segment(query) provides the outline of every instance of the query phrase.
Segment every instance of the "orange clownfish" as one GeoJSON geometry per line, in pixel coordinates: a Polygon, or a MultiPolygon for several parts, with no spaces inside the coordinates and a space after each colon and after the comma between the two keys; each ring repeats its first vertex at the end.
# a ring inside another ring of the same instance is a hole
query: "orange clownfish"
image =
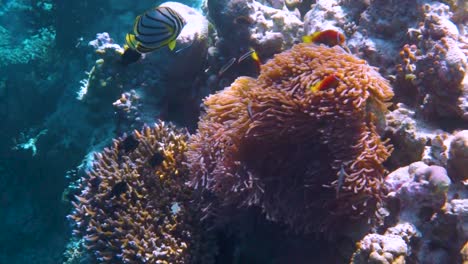
{"type": "Polygon", "coordinates": [[[343,45],[346,39],[346,37],[341,33],[337,31],[329,29],[330,30],[319,31],[309,35],[303,37],[302,39],[304,43],[321,43],[331,47],[337,45],[343,45]]]}
{"type": "Polygon", "coordinates": [[[330,88],[335,88],[338,86],[340,79],[334,74],[330,74],[321,80],[312,85],[311,84],[310,90],[314,93],[318,91],[321,91],[330,88]]]}

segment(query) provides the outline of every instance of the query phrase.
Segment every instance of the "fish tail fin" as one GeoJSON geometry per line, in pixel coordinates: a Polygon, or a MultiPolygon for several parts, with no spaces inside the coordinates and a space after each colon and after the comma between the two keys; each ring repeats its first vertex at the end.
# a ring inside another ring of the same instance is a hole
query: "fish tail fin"
{"type": "Polygon", "coordinates": [[[309,35],[304,36],[302,37],[302,41],[305,43],[311,43],[312,41],[312,37],[309,35]]]}
{"type": "Polygon", "coordinates": [[[174,50],[174,49],[176,45],[176,41],[174,38],[174,40],[168,43],[168,46],[171,51],[174,50]]]}
{"type": "Polygon", "coordinates": [[[317,82],[310,86],[310,88],[311,92],[315,93],[315,92],[319,91],[319,89],[322,83],[322,81],[317,81],[317,82]]]}

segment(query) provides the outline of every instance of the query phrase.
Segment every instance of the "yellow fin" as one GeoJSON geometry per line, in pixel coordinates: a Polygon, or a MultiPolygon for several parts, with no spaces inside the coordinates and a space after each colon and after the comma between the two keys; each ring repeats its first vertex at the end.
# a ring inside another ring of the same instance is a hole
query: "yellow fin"
{"type": "Polygon", "coordinates": [[[314,93],[318,91],[319,91],[319,87],[320,87],[323,81],[324,80],[320,80],[314,83],[314,84],[310,86],[310,90],[314,93]]]}
{"type": "Polygon", "coordinates": [[[314,42],[317,37],[320,33],[321,32],[314,32],[314,33],[307,35],[306,35],[302,37],[302,41],[305,43],[309,43],[314,42]]]}
{"type": "Polygon", "coordinates": [[[169,41],[168,46],[171,51],[174,50],[174,49],[176,45],[176,40],[174,40],[170,42],[169,41]]]}
{"type": "Polygon", "coordinates": [[[138,28],[139,20],[141,19],[141,15],[140,15],[136,17],[134,22],[133,29],[133,33],[136,34],[137,34],[138,30],[138,28]]]}
{"type": "Polygon", "coordinates": [[[312,41],[310,36],[308,35],[302,37],[302,41],[305,43],[310,43],[312,41]]]}
{"type": "Polygon", "coordinates": [[[254,50],[251,56],[252,56],[252,57],[255,61],[259,61],[259,57],[256,51],[254,50]]]}
{"type": "Polygon", "coordinates": [[[138,44],[137,42],[134,34],[128,33],[126,36],[126,44],[127,44],[129,48],[134,49],[136,49],[138,44]]]}

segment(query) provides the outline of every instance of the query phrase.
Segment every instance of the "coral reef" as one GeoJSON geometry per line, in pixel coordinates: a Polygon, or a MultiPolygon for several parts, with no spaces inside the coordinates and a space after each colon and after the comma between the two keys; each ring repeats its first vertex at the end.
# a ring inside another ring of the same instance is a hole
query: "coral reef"
{"type": "MultiPolygon", "coordinates": [[[[106,179],[108,185],[95,188],[81,169],[71,179],[84,178],[73,182],[61,202],[59,197],[67,181],[64,172],[77,165],[86,153],[100,151],[90,173],[95,173],[99,166],[111,169],[104,159],[118,150],[111,148],[103,150],[117,135],[128,133],[114,143],[132,145],[133,130],[160,118],[194,129],[199,116],[201,98],[220,89],[231,86],[205,100],[206,114],[201,119],[199,132],[191,141],[190,170],[198,172],[192,180],[202,190],[215,192],[224,208],[217,208],[218,200],[203,208],[202,213],[232,220],[233,210],[241,215],[218,234],[220,250],[217,263],[343,263],[351,257],[353,244],[361,239],[353,260],[357,262],[457,263],[468,262],[468,213],[466,136],[468,109],[468,2],[461,0],[426,1],[390,0],[206,0],[200,12],[201,0],[186,0],[164,4],[176,8],[189,22],[179,37],[174,52],[164,49],[148,54],[136,63],[125,66],[121,64],[122,43],[136,16],[161,2],[103,0],[99,1],[0,0],[0,117],[3,127],[0,132],[6,143],[0,145],[0,204],[3,222],[0,226],[0,263],[61,263],[68,225],[63,221],[73,200],[79,208],[101,208],[94,213],[103,221],[120,221],[112,215],[106,220],[102,214],[113,210],[122,216],[124,198],[131,205],[142,181],[128,183],[106,179]],[[346,35],[345,48],[379,70],[357,62],[356,58],[335,48],[307,48],[307,57],[296,48],[270,61],[259,71],[257,66],[301,41],[302,36],[324,29],[333,29],[346,35]],[[396,93],[390,113],[384,116],[389,96],[376,95],[373,88],[360,82],[379,79],[377,71],[389,81],[396,93]],[[288,233],[284,222],[297,231],[322,230],[332,224],[336,233],[349,226],[344,235],[331,242],[320,236],[288,233]],[[368,218],[373,219],[375,208],[382,221],[365,236],[368,218]],[[384,162],[392,148],[380,139],[381,134],[394,145],[393,155],[384,162]],[[259,54],[259,62],[247,55],[252,48],[259,54]],[[261,219],[260,224],[246,216],[245,211],[261,219]],[[409,164],[384,179],[386,172],[409,164]],[[92,201],[89,205],[78,201],[74,195],[92,201]],[[329,49],[341,60],[328,59],[329,49]],[[121,196],[104,197],[113,190],[121,196]],[[81,196],[82,188],[95,193],[81,196]],[[220,72],[229,62],[233,62],[227,71],[220,72]],[[264,219],[264,213],[275,222],[264,219]]],[[[191,199],[191,187],[181,184],[179,189],[166,188],[153,192],[154,184],[144,190],[152,193],[131,208],[163,202],[165,207],[155,219],[154,230],[170,233],[168,246],[180,249],[186,238],[190,241],[182,252],[167,252],[181,261],[200,245],[198,220],[191,203],[183,209],[181,205],[191,199]],[[163,214],[168,222],[177,220],[174,233],[157,224],[163,214]],[[146,200],[159,195],[181,197],[182,201],[146,200]],[[187,238],[177,230],[189,230],[195,237],[187,238]]],[[[128,239],[118,232],[107,237],[110,227],[102,224],[103,233],[97,237],[91,217],[80,209],[84,220],[67,247],[65,263],[105,262],[109,251],[116,253],[111,263],[124,262],[114,243],[128,239]],[[103,251],[103,241],[108,241],[109,249],[103,251]]],[[[122,248],[129,252],[150,244],[161,237],[139,234],[122,248]]],[[[141,219],[148,209],[127,216],[143,226],[127,225],[118,227],[131,234],[151,227],[141,219]]],[[[128,175],[119,167],[119,178],[148,175],[130,165],[128,175]]],[[[120,157],[116,164],[123,164],[143,146],[120,157]]],[[[150,157],[146,157],[131,161],[136,167],[150,157]]],[[[161,182],[174,187],[172,175],[161,182]]],[[[180,175],[188,176],[182,160],[180,175]]]]}
{"type": "Polygon", "coordinates": [[[434,210],[441,210],[446,201],[448,189],[451,183],[444,168],[436,165],[429,166],[421,162],[417,162],[405,167],[400,168],[388,175],[385,181],[387,188],[389,191],[388,197],[396,197],[400,201],[401,207],[400,219],[419,225],[423,224],[414,220],[420,218],[416,217],[427,208],[434,210]],[[410,215],[405,215],[407,213],[410,215]]]}
{"type": "Polygon", "coordinates": [[[128,131],[129,128],[138,128],[144,123],[152,122],[156,118],[169,118],[190,127],[196,122],[199,105],[198,101],[207,94],[199,87],[202,83],[203,77],[202,73],[204,69],[209,40],[208,31],[208,20],[196,10],[180,3],[172,2],[166,2],[161,6],[167,6],[177,10],[187,23],[177,38],[176,50],[162,49],[151,53],[145,54],[141,60],[129,66],[121,65],[121,56],[124,50],[106,33],[97,34],[96,39],[89,43],[94,49],[99,57],[90,71],[87,73],[88,77],[83,80],[78,96],[83,101],[91,108],[95,119],[107,118],[108,114],[113,112],[112,103],[119,104],[118,100],[125,97],[127,93],[131,92],[140,98],[138,105],[133,105],[134,109],[138,114],[138,118],[130,114],[119,112],[116,119],[118,133],[128,131]],[[185,109],[184,111],[173,111],[173,109],[185,109]],[[185,114],[178,115],[181,112],[185,114]]]}
{"type": "Polygon", "coordinates": [[[386,135],[390,138],[394,145],[395,150],[389,160],[388,166],[395,168],[406,165],[409,163],[423,160],[426,164],[446,166],[448,157],[448,149],[452,135],[427,123],[419,117],[416,111],[412,110],[406,105],[402,103],[397,103],[395,109],[386,115],[386,135]]]}
{"type": "Polygon", "coordinates": [[[466,198],[461,185],[451,181],[445,168],[435,165],[429,166],[421,161],[399,168],[388,175],[384,181],[388,192],[384,199],[385,207],[389,210],[380,234],[369,234],[358,244],[357,249],[353,257],[354,263],[366,263],[372,259],[380,263],[404,263],[408,262],[421,263],[459,263],[461,259],[459,252],[467,238],[466,219],[467,215],[466,198]],[[387,254],[390,250],[386,249],[385,241],[389,242],[389,238],[395,240],[393,246],[399,245],[400,251],[391,250],[391,255],[387,254]]]}
{"type": "Polygon", "coordinates": [[[315,2],[311,7],[309,12],[304,16],[304,33],[305,35],[313,33],[317,31],[321,31],[329,29],[333,29],[339,31],[344,28],[346,24],[350,22],[346,17],[347,15],[343,9],[343,6],[338,3],[340,1],[319,1],[321,0],[315,2]]]}
{"type": "MultiPolygon", "coordinates": [[[[184,184],[188,177],[187,170],[184,164],[184,153],[187,148],[187,134],[163,123],[160,123],[151,128],[146,126],[141,130],[114,140],[112,148],[105,148],[103,152],[95,154],[95,160],[88,174],[81,179],[80,186],[81,192],[72,203],[76,209],[68,216],[75,224],[74,235],[83,237],[86,249],[94,254],[97,260],[101,263],[187,263],[196,259],[198,249],[203,248],[199,232],[199,225],[191,195],[191,190],[184,184]]],[[[208,255],[203,257],[209,262],[208,255]]]]}
{"type": "Polygon", "coordinates": [[[350,262],[352,264],[363,264],[367,263],[384,264],[405,264],[405,259],[409,254],[410,252],[408,244],[413,237],[417,236],[417,232],[413,226],[404,223],[403,225],[397,226],[382,235],[378,234],[367,234],[361,241],[357,243],[357,251],[354,253],[350,262]],[[393,234],[392,230],[402,230],[407,231],[402,234],[393,234]]]}
{"type": "Polygon", "coordinates": [[[27,1],[9,0],[11,1],[3,1],[0,10],[0,40],[0,68],[18,65],[22,65],[33,62],[37,60],[48,60],[51,55],[56,35],[56,29],[51,25],[50,17],[53,4],[48,1],[43,1],[39,2],[35,5],[27,1]],[[27,17],[32,21],[25,22],[23,17],[27,17]]]}
{"type": "MultiPolygon", "coordinates": [[[[403,0],[403,1],[398,0],[386,1],[378,0],[376,1],[341,1],[342,5],[341,9],[345,10],[345,16],[339,20],[335,25],[340,27],[342,31],[346,33],[348,37],[347,45],[352,52],[367,60],[372,65],[379,66],[381,72],[385,74],[393,74],[394,70],[394,66],[398,57],[398,49],[403,45],[402,43],[406,37],[406,33],[404,29],[413,26],[418,14],[418,3],[414,1],[403,0]]],[[[334,8],[339,9],[336,5],[334,8]]]]}
{"type": "Polygon", "coordinates": [[[271,219],[288,223],[291,228],[304,231],[316,231],[323,227],[323,218],[327,218],[329,223],[342,216],[372,218],[382,196],[382,182],[385,172],[382,163],[390,155],[391,149],[377,134],[386,108],[385,102],[394,95],[389,85],[377,72],[364,61],[344,52],[340,47],[331,48],[309,44],[298,44],[290,50],[277,55],[262,67],[260,76],[256,79],[245,77],[238,78],[231,86],[205,100],[206,114],[201,117],[197,134],[190,139],[188,155],[193,185],[214,192],[227,204],[250,205],[260,205],[271,219]],[[315,92],[310,89],[312,85],[331,74],[339,76],[338,84],[315,92]],[[317,211],[325,212],[320,216],[317,211]]]}
{"type": "Polygon", "coordinates": [[[418,27],[408,29],[409,43],[404,46],[400,53],[402,62],[397,67],[397,92],[402,95],[402,101],[409,103],[414,107],[420,108],[425,115],[426,119],[438,121],[443,118],[462,119],[467,121],[467,108],[466,99],[468,92],[466,84],[467,62],[466,46],[464,49],[459,41],[461,37],[457,26],[450,20],[452,15],[447,5],[436,2],[422,6],[423,14],[418,27]],[[419,98],[414,101],[414,97],[419,98]]]}
{"type": "Polygon", "coordinates": [[[26,64],[37,59],[45,59],[50,52],[49,49],[53,48],[53,44],[55,37],[55,30],[52,28],[40,28],[37,33],[24,40],[18,45],[14,44],[14,39],[10,31],[5,28],[0,26],[0,51],[1,49],[0,58],[0,67],[5,67],[13,64],[26,64]]]}
{"type": "MultiPolygon", "coordinates": [[[[228,86],[236,78],[240,76],[254,76],[258,75],[258,66],[252,59],[247,59],[232,65],[229,70],[219,74],[221,70],[230,60],[239,58],[253,48],[258,54],[261,63],[276,54],[289,48],[294,44],[300,42],[303,35],[303,23],[300,18],[300,14],[295,11],[290,11],[284,7],[285,2],[281,0],[265,1],[221,0],[211,0],[206,2],[205,8],[211,21],[213,21],[216,32],[213,39],[215,40],[208,55],[208,62],[210,66],[207,73],[209,75],[207,85],[212,93],[220,88],[228,86]]],[[[304,1],[304,4],[310,1],[304,1]]]]}
{"type": "Polygon", "coordinates": [[[259,1],[244,1],[240,0],[228,1],[212,1],[207,1],[207,8],[209,12],[209,16],[213,19],[217,27],[217,33],[220,38],[218,48],[222,50],[231,50],[226,54],[237,56],[239,53],[246,52],[238,49],[241,48],[247,49],[250,45],[259,51],[262,57],[269,57],[277,53],[289,48],[295,43],[299,41],[303,33],[302,27],[303,23],[295,13],[287,10],[273,8],[263,4],[259,1]],[[240,48],[236,43],[244,43],[240,48]]]}

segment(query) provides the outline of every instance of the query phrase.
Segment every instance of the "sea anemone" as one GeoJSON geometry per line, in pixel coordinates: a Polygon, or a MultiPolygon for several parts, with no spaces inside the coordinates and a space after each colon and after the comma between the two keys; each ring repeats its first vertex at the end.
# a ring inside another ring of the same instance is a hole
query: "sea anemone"
{"type": "Polygon", "coordinates": [[[191,137],[187,154],[193,185],[214,193],[226,204],[247,206],[254,205],[260,206],[269,218],[286,223],[294,229],[302,231],[316,231],[344,216],[360,218],[364,216],[372,218],[383,194],[383,180],[385,170],[382,164],[391,154],[391,146],[381,139],[378,132],[382,130],[387,104],[394,94],[387,81],[376,70],[364,61],[346,52],[337,46],[331,48],[312,44],[298,44],[291,49],[276,56],[262,67],[260,76],[256,79],[240,77],[229,87],[205,99],[206,112],[200,119],[197,134],[191,137]]]}
{"type": "Polygon", "coordinates": [[[188,179],[184,155],[187,148],[187,133],[165,123],[159,123],[152,127],[146,126],[141,130],[114,140],[113,146],[94,156],[95,160],[86,176],[81,179],[81,192],[73,203],[74,209],[69,218],[75,223],[74,236],[84,238],[85,246],[96,258],[99,263],[191,263],[196,255],[195,251],[201,247],[199,228],[190,188],[185,184],[188,179]]]}

